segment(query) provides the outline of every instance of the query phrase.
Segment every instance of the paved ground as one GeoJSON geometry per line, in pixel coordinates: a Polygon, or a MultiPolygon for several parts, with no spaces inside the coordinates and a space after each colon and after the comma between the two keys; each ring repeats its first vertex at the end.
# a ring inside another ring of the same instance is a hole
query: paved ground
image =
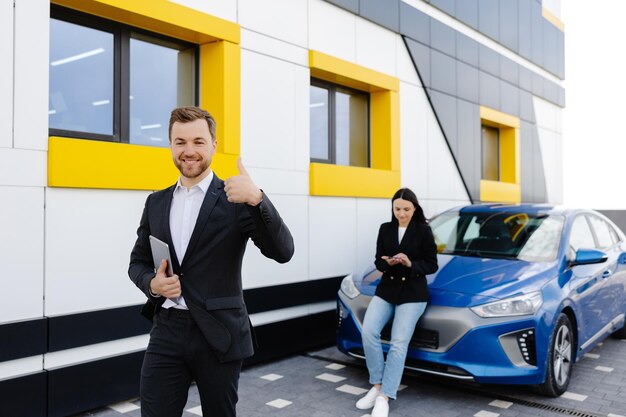
{"type": "MultiPolygon", "coordinates": [[[[590,417],[626,417],[626,342],[608,338],[590,354],[576,364],[568,392],[559,398],[549,398],[538,395],[523,387],[511,386],[482,386],[462,384],[421,374],[405,375],[398,400],[391,403],[390,417],[418,417],[422,416],[453,417],[560,417],[567,416],[590,417]]],[[[361,362],[349,358],[332,347],[248,368],[243,371],[240,382],[238,417],[282,416],[289,417],[369,417],[367,413],[355,408],[354,403],[368,388],[366,370],[361,362]]],[[[103,417],[140,417],[139,400],[132,400],[79,415],[103,417]]],[[[184,417],[201,416],[197,389],[192,385],[184,417]]]]}

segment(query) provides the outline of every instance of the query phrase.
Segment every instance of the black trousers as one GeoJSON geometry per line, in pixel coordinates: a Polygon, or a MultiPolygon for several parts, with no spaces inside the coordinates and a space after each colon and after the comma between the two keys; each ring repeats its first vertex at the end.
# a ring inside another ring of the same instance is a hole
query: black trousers
{"type": "Polygon", "coordinates": [[[195,379],[199,393],[204,417],[236,417],[237,392],[242,360],[220,363],[187,310],[161,309],[154,317],[149,344],[145,355],[141,372],[140,390],[141,410],[142,417],[165,417],[182,416],[191,383],[195,379]]]}

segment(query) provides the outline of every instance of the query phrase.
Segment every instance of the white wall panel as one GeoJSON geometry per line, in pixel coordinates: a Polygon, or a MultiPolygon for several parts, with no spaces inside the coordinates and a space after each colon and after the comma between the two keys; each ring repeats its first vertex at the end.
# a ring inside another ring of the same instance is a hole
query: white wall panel
{"type": "Polygon", "coordinates": [[[551,204],[562,204],[563,200],[563,150],[561,134],[552,131],[544,128],[539,127],[537,131],[545,177],[547,198],[547,202],[551,204]]]}
{"type": "Polygon", "coordinates": [[[46,0],[16,0],[15,5],[15,24],[14,111],[14,148],[46,150],[48,137],[48,88],[49,44],[49,14],[50,2],[46,0]]]}
{"type": "Polygon", "coordinates": [[[0,4],[0,55],[3,63],[0,67],[0,106],[0,147],[12,147],[13,143],[13,135],[12,131],[13,121],[13,16],[13,4],[9,1],[2,1],[0,4]]]}
{"type": "Polygon", "coordinates": [[[235,0],[169,0],[172,2],[177,3],[190,8],[201,11],[207,14],[211,15],[233,22],[237,22],[237,1],[235,0]]]}
{"type": "Polygon", "coordinates": [[[357,222],[356,198],[309,197],[309,232],[310,236],[309,245],[309,270],[311,279],[316,279],[340,276],[352,273],[356,267],[357,235],[357,222]]]}
{"type": "Polygon", "coordinates": [[[375,258],[376,246],[376,242],[380,225],[383,223],[390,221],[392,204],[390,199],[357,199],[357,240],[356,244],[357,252],[357,262],[354,273],[360,273],[367,267],[373,264],[375,258]]]}
{"type": "Polygon", "coordinates": [[[533,103],[536,122],[539,127],[560,133],[562,132],[562,110],[560,107],[533,95],[533,103]]]}
{"type": "Polygon", "coordinates": [[[357,18],[356,25],[356,63],[360,65],[389,75],[396,76],[397,71],[396,66],[396,34],[378,25],[361,18],[357,18]]]}
{"type": "Polygon", "coordinates": [[[43,266],[44,262],[44,189],[36,187],[0,187],[0,263],[1,267],[0,278],[0,285],[4,288],[2,300],[0,304],[0,322],[7,322],[32,318],[41,317],[43,313],[43,302],[44,280],[43,266]]]}
{"type": "Polygon", "coordinates": [[[444,137],[432,111],[427,113],[428,139],[428,157],[430,162],[428,166],[428,199],[455,200],[469,202],[469,198],[461,180],[460,176],[444,137]]]}
{"type": "MultiPolygon", "coordinates": [[[[246,166],[255,167],[293,170],[295,166],[295,158],[296,150],[294,137],[296,133],[296,98],[294,92],[296,81],[296,65],[255,53],[243,50],[241,54],[241,97],[241,155],[246,166]]],[[[302,105],[301,98],[297,104],[302,105]]]]}
{"type": "Polygon", "coordinates": [[[424,209],[425,215],[428,219],[448,209],[464,205],[469,203],[469,201],[447,200],[428,200],[424,201],[420,201],[420,203],[424,209]]]}
{"type": "Polygon", "coordinates": [[[146,298],[130,280],[127,273],[130,254],[136,238],[136,232],[148,192],[108,190],[91,190],[48,188],[46,193],[45,262],[45,289],[46,295],[45,314],[52,316],[141,303],[146,298]]]}
{"type": "Polygon", "coordinates": [[[0,148],[0,185],[19,186],[29,186],[42,187],[47,184],[47,154],[43,151],[12,149],[0,148]]]}
{"type": "Polygon", "coordinates": [[[328,3],[322,0],[311,0],[309,3],[309,49],[319,51],[350,62],[356,62],[356,23],[357,17],[353,14],[328,3]]]}
{"type": "Polygon", "coordinates": [[[259,249],[250,241],[246,250],[242,272],[244,288],[255,288],[304,281],[308,279],[308,263],[309,243],[307,219],[308,213],[308,196],[287,196],[268,194],[272,202],[278,210],[294,239],[295,252],[293,257],[288,263],[280,264],[262,255],[259,249]]]}
{"type": "Polygon", "coordinates": [[[309,195],[309,176],[308,172],[259,168],[249,167],[247,169],[251,177],[256,185],[270,195],[309,195]]]}
{"type": "Polygon", "coordinates": [[[294,67],[295,83],[294,87],[295,103],[294,107],[295,115],[295,131],[293,140],[295,141],[295,170],[309,172],[310,156],[310,111],[309,107],[310,95],[310,73],[309,68],[294,67]]]}
{"type": "Polygon", "coordinates": [[[0,362],[0,381],[6,379],[19,377],[19,376],[32,374],[42,370],[43,368],[43,354],[9,361],[0,362]]]}
{"type": "Polygon", "coordinates": [[[423,88],[402,82],[400,82],[400,122],[401,144],[401,177],[402,186],[410,188],[415,192],[419,200],[428,197],[428,178],[430,174],[429,167],[427,116],[431,109],[424,92],[423,88]]]}
{"type": "Polygon", "coordinates": [[[291,43],[305,47],[307,46],[307,15],[308,11],[307,4],[307,0],[267,0],[263,1],[253,0],[239,0],[238,5],[238,10],[239,24],[244,28],[252,30],[291,43]]]}
{"type": "Polygon", "coordinates": [[[422,85],[420,81],[414,65],[404,42],[401,36],[396,35],[397,67],[397,75],[401,81],[419,86],[422,85]]]}
{"type": "Polygon", "coordinates": [[[304,47],[294,45],[290,43],[267,36],[251,30],[241,29],[241,48],[266,55],[300,65],[308,68],[309,63],[308,50],[304,47]]]}

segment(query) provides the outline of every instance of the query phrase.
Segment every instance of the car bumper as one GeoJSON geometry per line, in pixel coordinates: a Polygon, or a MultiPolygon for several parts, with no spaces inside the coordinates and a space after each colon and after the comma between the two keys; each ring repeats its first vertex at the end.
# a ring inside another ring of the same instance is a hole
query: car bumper
{"type": "MultiPolygon", "coordinates": [[[[430,305],[418,323],[418,328],[437,333],[437,345],[425,343],[423,337],[415,337],[409,347],[405,367],[412,370],[483,383],[516,384],[537,384],[543,382],[547,353],[538,341],[549,339],[550,331],[539,316],[495,318],[482,318],[477,316],[468,309],[430,305]]],[[[343,352],[355,357],[363,357],[361,337],[362,322],[370,297],[361,295],[351,300],[339,291],[338,304],[339,326],[337,336],[337,346],[343,352]]],[[[383,350],[388,349],[383,330],[383,350]]]]}

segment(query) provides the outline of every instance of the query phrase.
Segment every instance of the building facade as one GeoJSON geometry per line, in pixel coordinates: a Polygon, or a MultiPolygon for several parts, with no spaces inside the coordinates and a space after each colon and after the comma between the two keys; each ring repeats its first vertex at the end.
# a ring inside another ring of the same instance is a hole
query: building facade
{"type": "Polygon", "coordinates": [[[218,151],[212,168],[223,179],[237,173],[235,161],[240,155],[255,182],[270,196],[293,233],[297,250],[292,261],[282,266],[266,259],[251,244],[244,260],[243,277],[246,303],[260,343],[256,361],[333,342],[335,320],[334,297],[341,278],[372,263],[378,225],[390,218],[390,196],[401,186],[415,190],[428,218],[447,208],[473,202],[562,202],[562,144],[561,111],[564,106],[564,37],[559,0],[241,0],[235,1],[199,0],[13,0],[0,3],[0,53],[5,63],[0,69],[0,255],[5,296],[0,306],[0,415],[67,415],[138,395],[139,370],[151,324],[138,314],[144,298],[127,277],[127,265],[143,205],[150,192],[172,185],[178,178],[167,147],[167,123],[171,107],[198,104],[211,112],[217,120],[218,151]]]}

